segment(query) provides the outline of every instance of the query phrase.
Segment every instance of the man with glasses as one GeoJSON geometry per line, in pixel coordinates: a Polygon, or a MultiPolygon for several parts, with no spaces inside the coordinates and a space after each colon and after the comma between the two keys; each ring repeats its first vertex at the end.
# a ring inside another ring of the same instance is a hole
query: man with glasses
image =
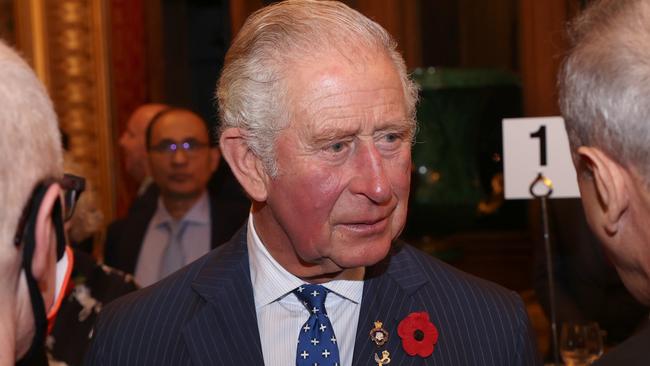
{"type": "Polygon", "coordinates": [[[61,139],[53,106],[44,88],[28,65],[9,47],[0,41],[0,123],[3,132],[0,136],[0,212],[0,365],[25,364],[46,364],[43,348],[46,334],[58,310],[72,265],[71,251],[66,247],[63,221],[71,216],[78,195],[83,189],[83,178],[63,176],[61,139]]]}
{"type": "Polygon", "coordinates": [[[107,242],[105,258],[107,264],[135,275],[136,282],[142,286],[148,286],[201,256],[231,237],[244,220],[247,213],[247,208],[233,208],[225,202],[214,199],[215,194],[207,189],[209,179],[218,166],[221,152],[211,142],[207,125],[199,116],[189,110],[178,108],[167,108],[155,115],[146,130],[146,143],[150,173],[160,192],[154,212],[130,212],[119,232],[115,233],[115,225],[107,236],[114,238],[107,242]]]}

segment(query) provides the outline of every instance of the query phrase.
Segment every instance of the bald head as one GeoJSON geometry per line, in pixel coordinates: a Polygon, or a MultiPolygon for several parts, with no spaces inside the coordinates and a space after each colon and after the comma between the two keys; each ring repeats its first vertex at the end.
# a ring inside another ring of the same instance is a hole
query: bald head
{"type": "Polygon", "coordinates": [[[145,143],[145,135],[148,125],[156,114],[168,108],[165,104],[149,103],[151,104],[145,104],[139,107],[133,112],[128,121],[127,126],[120,138],[119,144],[123,151],[125,158],[126,169],[129,175],[138,183],[142,182],[149,174],[145,143]]]}

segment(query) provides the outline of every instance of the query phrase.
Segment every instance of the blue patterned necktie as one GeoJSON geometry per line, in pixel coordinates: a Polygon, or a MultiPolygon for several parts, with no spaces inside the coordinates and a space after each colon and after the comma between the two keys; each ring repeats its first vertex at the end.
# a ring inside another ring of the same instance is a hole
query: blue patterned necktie
{"type": "Polygon", "coordinates": [[[163,254],[161,261],[159,279],[165,278],[165,277],[183,267],[185,262],[185,258],[182,247],[182,237],[188,225],[188,221],[183,221],[179,222],[166,222],[164,224],[168,231],[169,236],[167,246],[163,254]]]}
{"type": "Polygon", "coordinates": [[[296,296],[306,307],[310,311],[310,316],[300,330],[298,342],[296,361],[297,366],[340,366],[339,353],[336,338],[325,308],[325,300],[329,291],[324,287],[320,285],[305,284],[293,291],[296,296]]]}

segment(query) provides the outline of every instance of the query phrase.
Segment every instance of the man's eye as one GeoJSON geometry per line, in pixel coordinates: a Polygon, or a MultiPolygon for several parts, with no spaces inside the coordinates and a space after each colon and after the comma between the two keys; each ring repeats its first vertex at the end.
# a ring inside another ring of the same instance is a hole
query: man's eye
{"type": "Polygon", "coordinates": [[[187,151],[193,150],[197,149],[199,144],[197,140],[193,139],[188,139],[182,143],[183,149],[185,149],[187,151]]]}
{"type": "Polygon", "coordinates": [[[387,142],[393,142],[397,141],[400,137],[398,134],[394,133],[390,133],[386,135],[384,137],[387,142]]]}
{"type": "Polygon", "coordinates": [[[329,150],[333,152],[340,152],[344,149],[345,145],[343,142],[337,142],[333,144],[332,143],[329,147],[329,150]]]}
{"type": "Polygon", "coordinates": [[[382,137],[382,142],[390,144],[398,143],[399,142],[403,139],[403,135],[399,133],[388,133],[383,136],[382,137]]]}

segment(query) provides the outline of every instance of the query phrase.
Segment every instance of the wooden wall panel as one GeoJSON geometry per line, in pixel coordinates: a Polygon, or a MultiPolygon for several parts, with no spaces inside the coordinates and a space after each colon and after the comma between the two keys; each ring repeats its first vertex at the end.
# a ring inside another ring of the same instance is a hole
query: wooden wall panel
{"type": "Polygon", "coordinates": [[[117,218],[125,215],[135,195],[137,187],[125,171],[124,158],[118,145],[119,137],[126,128],[128,119],[133,110],[147,101],[148,89],[148,71],[150,63],[147,57],[147,41],[145,24],[144,5],[143,0],[110,0],[111,24],[111,66],[112,74],[113,118],[114,132],[112,139],[115,153],[116,214],[117,218]]]}
{"type": "Polygon", "coordinates": [[[519,69],[517,53],[517,0],[460,0],[458,17],[460,61],[458,66],[472,68],[483,68],[487,67],[515,71],[519,69]]]}
{"type": "Polygon", "coordinates": [[[414,0],[404,1],[400,0],[358,0],[349,2],[351,6],[383,26],[396,40],[406,62],[407,68],[411,69],[422,65],[422,49],[420,19],[420,0],[414,0]]]}
{"type": "Polygon", "coordinates": [[[232,38],[236,35],[243,25],[247,17],[256,10],[263,6],[262,0],[230,0],[231,32],[232,38]]]}
{"type": "Polygon", "coordinates": [[[559,108],[557,102],[557,72],[567,45],[565,34],[565,26],[575,9],[573,5],[577,1],[567,0],[520,0],[520,35],[521,75],[523,84],[524,104],[525,116],[546,116],[559,114],[559,108]]]}
{"type": "MultiPolygon", "coordinates": [[[[420,0],[348,0],[344,2],[382,25],[396,40],[409,68],[417,67],[422,65],[422,46],[420,32],[420,0]]],[[[230,7],[232,36],[236,35],[246,19],[250,14],[271,1],[253,0],[230,0],[230,7]]]]}
{"type": "Polygon", "coordinates": [[[26,56],[47,88],[57,112],[60,128],[69,136],[69,152],[74,164],[78,166],[88,181],[94,186],[99,198],[100,207],[106,223],[114,217],[115,208],[114,154],[112,140],[112,119],[110,87],[110,65],[108,33],[109,22],[107,0],[25,0],[16,3],[17,45],[26,56]]]}

